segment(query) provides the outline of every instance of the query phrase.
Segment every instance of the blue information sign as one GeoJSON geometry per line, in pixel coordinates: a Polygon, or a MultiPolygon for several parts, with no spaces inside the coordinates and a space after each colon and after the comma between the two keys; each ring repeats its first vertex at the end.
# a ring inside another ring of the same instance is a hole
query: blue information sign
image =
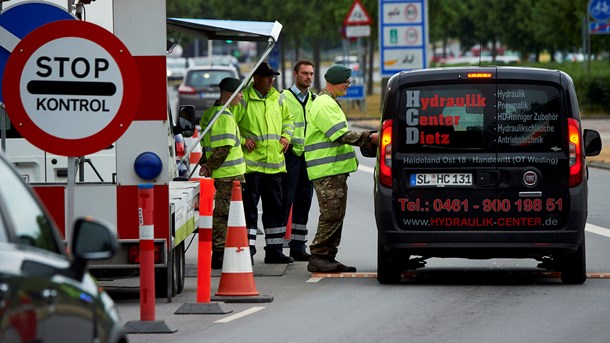
{"type": "MultiPolygon", "coordinates": [[[[35,29],[48,23],[59,20],[76,19],[63,8],[57,5],[46,2],[24,2],[7,8],[0,13],[0,81],[2,80],[6,63],[15,45],[28,34],[35,29]]],[[[2,93],[2,87],[0,82],[0,102],[3,102],[2,93]]]]}
{"type": "Polygon", "coordinates": [[[427,5],[428,0],[379,0],[379,17],[380,71],[382,77],[389,77],[398,72],[408,70],[428,68],[427,48],[429,44],[427,5]]]}
{"type": "Polygon", "coordinates": [[[345,96],[339,97],[340,100],[360,100],[364,99],[364,85],[350,85],[350,87],[348,87],[347,92],[345,96]]]}
{"type": "Polygon", "coordinates": [[[589,23],[589,30],[590,34],[610,34],[610,22],[592,22],[594,23],[589,23]]]}
{"type": "Polygon", "coordinates": [[[610,0],[590,0],[588,8],[590,15],[595,19],[601,21],[605,21],[610,19],[610,0]]]}

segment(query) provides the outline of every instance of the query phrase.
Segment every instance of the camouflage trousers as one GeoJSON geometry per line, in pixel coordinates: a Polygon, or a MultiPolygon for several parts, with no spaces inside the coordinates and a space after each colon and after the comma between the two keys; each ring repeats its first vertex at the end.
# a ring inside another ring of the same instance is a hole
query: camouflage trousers
{"type": "Polygon", "coordinates": [[[214,186],[216,190],[215,199],[215,204],[213,212],[212,250],[224,252],[225,245],[229,211],[232,194],[233,183],[231,178],[215,179],[214,182],[214,186]]]}
{"type": "Polygon", "coordinates": [[[338,247],[340,243],[347,202],[347,180],[348,174],[340,174],[313,180],[313,185],[315,189],[319,205],[320,213],[316,235],[310,247],[311,254],[326,255],[333,258],[337,255],[338,247]]]}

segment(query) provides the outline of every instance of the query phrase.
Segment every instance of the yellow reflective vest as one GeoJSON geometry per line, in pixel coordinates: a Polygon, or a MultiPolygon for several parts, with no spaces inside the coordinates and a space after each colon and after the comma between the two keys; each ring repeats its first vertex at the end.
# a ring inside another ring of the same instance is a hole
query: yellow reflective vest
{"type": "MultiPolygon", "coordinates": [[[[225,160],[219,168],[212,170],[211,178],[221,178],[242,175],[246,173],[246,167],[241,145],[239,129],[231,112],[226,108],[219,116],[201,141],[202,146],[207,158],[211,156],[214,148],[225,146],[230,146],[229,152],[225,160]]],[[[202,129],[206,128],[212,118],[223,106],[212,106],[205,111],[201,119],[200,124],[202,129]]]]}
{"type": "Polygon", "coordinates": [[[348,173],[356,171],[358,167],[358,162],[353,147],[347,144],[335,143],[337,139],[349,131],[345,115],[342,110],[337,101],[328,94],[320,94],[313,103],[307,118],[308,118],[306,130],[305,147],[305,156],[307,167],[308,176],[310,180],[314,180],[323,177],[348,173]]]}
{"type": "Polygon", "coordinates": [[[256,143],[256,148],[250,153],[244,146],[242,148],[246,164],[246,173],[257,172],[272,174],[286,172],[283,148],[279,138],[284,137],[290,142],[294,130],[293,119],[287,104],[279,101],[280,93],[273,87],[264,98],[260,97],[251,84],[243,92],[243,102],[232,110],[240,130],[242,146],[247,138],[253,139],[256,143]]]}
{"type": "Polygon", "coordinates": [[[292,151],[296,156],[300,156],[304,153],[305,133],[305,127],[307,119],[306,114],[310,110],[316,95],[309,91],[307,93],[306,101],[302,104],[298,97],[293,93],[291,89],[285,89],[282,93],[281,97],[288,105],[291,114],[294,120],[294,133],[291,141],[292,147],[292,151]]]}

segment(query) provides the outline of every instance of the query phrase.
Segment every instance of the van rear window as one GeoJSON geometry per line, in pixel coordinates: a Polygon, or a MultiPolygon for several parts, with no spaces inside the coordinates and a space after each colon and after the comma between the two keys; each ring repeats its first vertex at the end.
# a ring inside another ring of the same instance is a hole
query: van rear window
{"type": "Polygon", "coordinates": [[[401,97],[400,106],[404,111],[400,117],[404,122],[406,127],[404,131],[404,141],[410,151],[416,151],[433,149],[471,148],[480,149],[486,148],[493,132],[486,130],[493,126],[495,115],[494,100],[495,85],[474,85],[426,86],[409,88],[404,90],[401,97]]]}
{"type": "Polygon", "coordinates": [[[559,89],[549,86],[517,84],[499,85],[497,102],[498,112],[498,149],[504,152],[510,152],[514,151],[523,152],[547,151],[556,150],[562,147],[561,103],[559,89]]]}
{"type": "Polygon", "coordinates": [[[499,85],[497,89],[495,84],[455,84],[451,85],[420,86],[403,89],[399,107],[405,111],[399,116],[406,128],[398,134],[405,136],[398,139],[406,143],[405,148],[413,152],[443,149],[497,149],[503,152],[549,151],[554,146],[561,147],[562,128],[560,118],[561,101],[558,90],[554,87],[541,85],[509,84],[499,85]]]}

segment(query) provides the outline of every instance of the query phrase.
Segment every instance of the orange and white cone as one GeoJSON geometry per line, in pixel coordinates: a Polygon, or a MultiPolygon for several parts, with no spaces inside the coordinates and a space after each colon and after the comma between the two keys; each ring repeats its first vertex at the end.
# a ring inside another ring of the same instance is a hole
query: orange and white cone
{"type": "MultiPolygon", "coordinates": [[[[190,168],[191,171],[196,170],[194,169],[198,167],[197,165],[199,162],[202,156],[202,147],[200,143],[197,143],[195,147],[189,156],[190,168]]],[[[195,129],[194,134],[191,138],[191,142],[196,142],[199,137],[199,131],[196,126],[195,129]]],[[[197,172],[197,177],[198,179],[199,175],[197,172]]]]}
{"type": "Polygon", "coordinates": [[[241,186],[239,181],[233,181],[232,197],[229,212],[226,240],[223,261],[222,271],[216,296],[256,296],[260,294],[256,289],[253,272],[248,238],[242,196],[241,186]]]}

